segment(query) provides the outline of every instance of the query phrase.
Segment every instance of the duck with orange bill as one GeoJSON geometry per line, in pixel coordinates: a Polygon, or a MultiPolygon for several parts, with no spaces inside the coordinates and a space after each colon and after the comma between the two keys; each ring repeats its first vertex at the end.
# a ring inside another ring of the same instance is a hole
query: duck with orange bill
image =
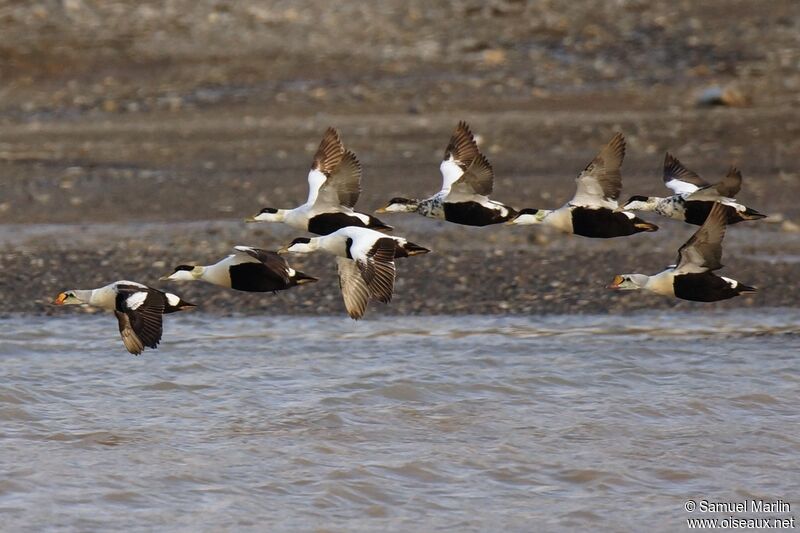
{"type": "Polygon", "coordinates": [[[662,295],[691,301],[712,302],[729,299],[744,293],[756,293],[756,288],[744,284],[734,279],[716,275],[714,271],[722,268],[722,243],[731,207],[716,203],[711,210],[705,222],[679,250],[676,264],[655,275],[650,276],[642,274],[623,274],[615,276],[608,288],[616,290],[644,290],[662,295]]]}

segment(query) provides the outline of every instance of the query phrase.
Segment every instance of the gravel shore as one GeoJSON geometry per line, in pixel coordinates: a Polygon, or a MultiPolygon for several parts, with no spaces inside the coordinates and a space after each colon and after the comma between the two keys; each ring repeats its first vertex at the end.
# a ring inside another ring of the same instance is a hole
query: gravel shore
{"type": "MultiPolygon", "coordinates": [[[[340,3],[336,10],[321,2],[74,2],[30,2],[0,8],[0,226],[0,314],[54,312],[47,302],[63,289],[95,287],[121,278],[172,289],[210,313],[344,314],[332,258],[289,256],[291,264],[321,281],[274,295],[241,294],[202,284],[162,284],[155,281],[180,263],[210,264],[239,243],[275,249],[299,234],[284,226],[241,222],[262,207],[293,207],[305,200],[307,169],[324,128],[335,125],[364,166],[364,191],[357,208],[370,213],[393,196],[428,195],[440,186],[439,160],[453,126],[461,119],[469,121],[496,172],[494,197],[516,207],[557,208],[572,196],[575,176],[616,130],[627,136],[623,194],[665,195],[660,176],[664,152],[668,150],[708,180],[716,180],[734,163],[745,175],[740,201],[771,217],[730,227],[724,243],[724,274],[760,288],[757,294],[705,306],[709,308],[797,306],[800,270],[800,54],[796,42],[800,4],[774,1],[766,11],[746,2],[621,2],[596,10],[594,2],[438,2],[340,3]],[[698,95],[718,86],[742,96],[721,106],[700,106],[698,95]],[[742,29],[741,17],[755,22],[742,29]]],[[[390,305],[372,304],[368,314],[601,313],[673,308],[696,309],[703,305],[604,289],[615,273],[661,271],[696,227],[644,214],[662,228],[655,233],[602,241],[562,235],[538,227],[459,227],[410,215],[383,215],[399,234],[435,252],[399,261],[396,294],[390,305]]]]}

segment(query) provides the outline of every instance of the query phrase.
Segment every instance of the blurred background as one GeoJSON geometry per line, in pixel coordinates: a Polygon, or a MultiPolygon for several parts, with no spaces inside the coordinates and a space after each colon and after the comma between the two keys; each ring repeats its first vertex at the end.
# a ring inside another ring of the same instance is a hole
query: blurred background
{"type": "MultiPolygon", "coordinates": [[[[797,299],[785,289],[798,276],[800,200],[800,3],[793,1],[469,1],[390,0],[373,2],[175,0],[114,2],[82,0],[4,1],[0,2],[0,296],[0,311],[47,311],[46,300],[66,286],[94,286],[125,277],[150,283],[181,262],[211,263],[237,243],[276,248],[297,232],[278,225],[243,225],[240,220],[265,206],[293,207],[305,201],[307,170],[324,128],[335,125],[364,165],[364,190],[358,208],[369,213],[394,195],[423,196],[439,190],[438,163],[456,121],[468,120],[496,171],[494,198],[519,207],[555,208],[572,197],[575,176],[616,130],[628,138],[623,195],[665,193],[660,170],[667,149],[711,182],[734,163],[745,173],[741,201],[770,215],[769,223],[741,224],[726,237],[726,264],[747,283],[770,286],[756,300],[738,299],[736,305],[794,305],[797,299]]],[[[383,312],[565,312],[685,305],[660,299],[623,298],[607,294],[602,286],[618,271],[659,271],[695,228],[649,215],[663,229],[657,234],[598,242],[556,235],[539,228],[463,228],[410,216],[388,216],[398,232],[441,253],[402,264],[397,301],[383,312]],[[441,298],[419,303],[408,291],[429,289],[431,272],[440,273],[441,298]]],[[[324,279],[311,291],[290,291],[271,300],[193,286],[183,292],[228,310],[341,311],[332,262],[314,257],[294,261],[324,279]]]]}

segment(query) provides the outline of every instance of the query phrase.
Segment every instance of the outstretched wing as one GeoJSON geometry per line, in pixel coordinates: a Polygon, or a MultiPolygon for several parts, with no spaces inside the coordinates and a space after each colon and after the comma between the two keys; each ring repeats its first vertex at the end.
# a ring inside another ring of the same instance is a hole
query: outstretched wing
{"type": "Polygon", "coordinates": [[[395,278],[395,268],[394,259],[396,243],[392,238],[382,238],[377,240],[373,246],[367,253],[366,260],[355,261],[368,288],[370,296],[374,299],[384,303],[391,302],[395,278]]]}
{"type": "Polygon", "coordinates": [[[730,207],[715,202],[705,222],[679,250],[675,270],[682,273],[691,272],[697,273],[716,270],[722,268],[721,258],[722,254],[722,242],[725,233],[730,207]]]}
{"type": "Polygon", "coordinates": [[[624,158],[626,145],[624,137],[621,133],[617,133],[576,179],[577,191],[570,204],[579,206],[616,208],[619,195],[622,187],[621,172],[620,168],[624,158]]]}
{"type": "Polygon", "coordinates": [[[315,155],[312,164],[311,169],[308,175],[309,190],[308,203],[312,204],[316,201],[320,188],[331,174],[340,164],[344,155],[344,148],[337,130],[330,126],[326,131],[315,155]]]}
{"type": "Polygon", "coordinates": [[[742,173],[735,167],[731,166],[723,179],[715,185],[717,192],[724,197],[733,199],[740,192],[742,183],[742,173]]]}
{"type": "Polygon", "coordinates": [[[130,285],[118,285],[115,303],[115,314],[118,320],[120,333],[124,343],[129,352],[136,355],[140,354],[145,347],[156,348],[162,336],[162,317],[166,304],[166,296],[161,292],[147,287],[143,288],[130,285]]]}
{"type": "Polygon", "coordinates": [[[480,153],[473,135],[469,127],[465,121],[459,122],[450,139],[444,154],[444,158],[440,165],[440,169],[443,179],[442,190],[449,190],[452,185],[461,177],[480,153]]]}
{"type": "Polygon", "coordinates": [[[362,318],[366,310],[370,294],[367,284],[364,280],[360,271],[355,261],[342,257],[337,257],[337,262],[340,288],[348,315],[355,320],[362,318]]]}
{"type": "Polygon", "coordinates": [[[286,284],[290,284],[290,268],[287,261],[280,255],[276,252],[247,246],[235,246],[234,248],[237,252],[246,254],[261,263],[277,278],[286,284]]]}
{"type": "Polygon", "coordinates": [[[361,190],[362,167],[354,153],[348,150],[344,153],[338,166],[334,168],[320,187],[319,192],[315,205],[343,205],[352,209],[358,201],[361,190]]]}
{"type": "Polygon", "coordinates": [[[701,188],[707,187],[709,184],[694,172],[688,169],[676,158],[671,154],[667,152],[665,156],[663,178],[665,186],[669,188],[676,194],[680,194],[691,193],[701,188]]]}
{"type": "Polygon", "coordinates": [[[451,192],[472,195],[479,195],[488,196],[493,191],[493,181],[494,175],[491,165],[484,155],[479,153],[475,158],[470,166],[466,170],[459,179],[454,182],[451,188],[451,192]]]}

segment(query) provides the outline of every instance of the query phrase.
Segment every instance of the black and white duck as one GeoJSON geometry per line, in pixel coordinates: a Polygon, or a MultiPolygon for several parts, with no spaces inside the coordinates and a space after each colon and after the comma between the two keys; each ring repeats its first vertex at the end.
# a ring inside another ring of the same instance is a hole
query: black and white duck
{"type": "Polygon", "coordinates": [[[306,203],[293,209],[264,208],[256,215],[247,219],[246,222],[282,222],[294,228],[320,235],[326,235],[346,226],[366,227],[381,231],[391,231],[392,227],[385,224],[374,216],[354,211],[354,207],[358,200],[361,190],[361,165],[353,152],[345,149],[336,129],[328,127],[313,160],[311,169],[308,175],[309,193],[306,203]]]}
{"type": "Polygon", "coordinates": [[[751,293],[757,290],[753,287],[747,286],[736,280],[716,275],[712,272],[721,268],[722,242],[731,208],[716,202],[705,221],[686,243],[680,247],[676,264],[653,276],[641,274],[624,274],[616,276],[609,288],[617,290],[645,290],[663,295],[691,301],[710,302],[729,299],[744,293],[751,293]]]}
{"type": "Polygon", "coordinates": [[[473,226],[483,226],[505,222],[516,216],[516,211],[509,206],[487,198],[493,189],[494,174],[488,159],[478,150],[478,146],[468,125],[462,121],[457,126],[447,146],[440,169],[443,178],[442,189],[434,195],[426,199],[393,198],[386,206],[376,211],[378,213],[413,212],[427,217],[440,219],[459,224],[473,226]]]}
{"type": "Polygon", "coordinates": [[[56,305],[90,305],[114,312],[118,320],[120,333],[126,349],[134,355],[138,355],[147,347],[156,349],[162,337],[162,314],[191,309],[196,305],[184,301],[177,295],[160,291],[137,282],[121,280],[96,289],[80,290],[71,290],[60,293],[53,302],[56,305]]]}
{"type": "Polygon", "coordinates": [[[620,169],[625,153],[625,138],[618,132],[576,179],[577,190],[573,198],[561,208],[553,210],[535,209],[523,209],[509,224],[518,225],[543,224],[567,233],[593,238],[611,238],[631,235],[636,233],[658,231],[657,226],[639,218],[630,212],[619,210],[618,200],[622,186],[621,173],[620,169]]]}
{"type": "Polygon", "coordinates": [[[406,257],[430,252],[429,250],[399,237],[389,236],[367,228],[353,227],[346,227],[327,235],[313,238],[303,237],[297,238],[279,252],[309,253],[320,250],[336,256],[340,287],[346,309],[350,317],[356,320],[362,318],[366,310],[369,299],[387,303],[391,300],[394,290],[395,270],[394,258],[406,257]]]}
{"type": "Polygon", "coordinates": [[[643,196],[638,195],[630,198],[622,208],[637,211],[653,211],[663,216],[696,225],[702,225],[716,201],[733,208],[728,211],[727,225],[734,224],[747,220],[759,220],[767,216],[739,203],[734,199],[741,189],[742,179],[741,171],[732,166],[725,177],[716,184],[709,184],[694,172],[688,169],[675,157],[668,152],[665,156],[663,178],[664,184],[675,193],[667,197],[643,196]]]}
{"type": "Polygon", "coordinates": [[[162,277],[161,280],[178,281],[191,281],[198,280],[224,287],[247,292],[274,292],[288,289],[295,286],[317,281],[317,279],[291,268],[285,259],[275,252],[247,246],[234,246],[234,252],[216,263],[208,266],[190,265],[178,265],[170,275],[162,277]]]}

